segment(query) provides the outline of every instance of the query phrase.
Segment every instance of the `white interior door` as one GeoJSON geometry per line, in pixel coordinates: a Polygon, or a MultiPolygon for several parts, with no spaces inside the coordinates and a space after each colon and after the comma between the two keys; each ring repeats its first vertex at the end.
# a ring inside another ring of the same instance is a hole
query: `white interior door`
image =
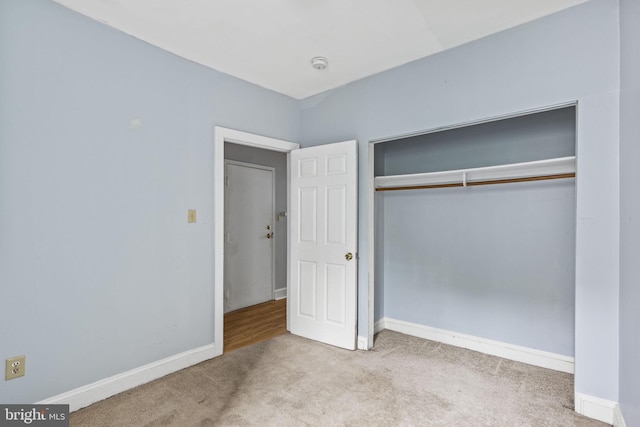
{"type": "Polygon", "coordinates": [[[224,313],[273,299],[274,291],[274,198],[274,168],[233,161],[225,161],[225,234],[224,267],[224,313]]]}
{"type": "Polygon", "coordinates": [[[356,349],[357,283],[357,141],[348,141],[294,150],[291,152],[290,263],[290,283],[288,307],[288,327],[291,333],[348,349],[356,349]]]}

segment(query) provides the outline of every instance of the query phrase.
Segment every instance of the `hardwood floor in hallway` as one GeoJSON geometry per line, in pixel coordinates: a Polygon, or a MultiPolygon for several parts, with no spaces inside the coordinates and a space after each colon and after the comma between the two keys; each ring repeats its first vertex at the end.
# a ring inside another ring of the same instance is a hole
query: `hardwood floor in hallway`
{"type": "Polygon", "coordinates": [[[278,300],[270,301],[241,309],[225,314],[224,319],[224,351],[225,353],[281,335],[288,333],[286,326],[286,298],[278,300]]]}

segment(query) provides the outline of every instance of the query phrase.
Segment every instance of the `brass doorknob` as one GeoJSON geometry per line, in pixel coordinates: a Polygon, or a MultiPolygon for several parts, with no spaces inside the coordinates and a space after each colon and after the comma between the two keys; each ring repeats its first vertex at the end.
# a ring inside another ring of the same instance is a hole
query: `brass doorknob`
{"type": "Polygon", "coordinates": [[[351,252],[350,252],[346,254],[345,257],[346,260],[349,261],[353,259],[353,256],[351,252]]]}
{"type": "Polygon", "coordinates": [[[271,239],[273,236],[273,232],[272,232],[270,233],[269,233],[266,235],[267,239],[271,239]]]}

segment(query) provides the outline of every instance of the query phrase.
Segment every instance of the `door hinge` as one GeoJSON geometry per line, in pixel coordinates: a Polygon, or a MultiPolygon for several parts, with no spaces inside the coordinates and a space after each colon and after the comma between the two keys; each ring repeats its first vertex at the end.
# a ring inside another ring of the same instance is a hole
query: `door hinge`
{"type": "Polygon", "coordinates": [[[225,176],[225,186],[229,186],[229,176],[227,176],[229,175],[225,176]]]}
{"type": "Polygon", "coordinates": [[[230,243],[230,234],[229,232],[225,232],[225,243],[230,243]]]}

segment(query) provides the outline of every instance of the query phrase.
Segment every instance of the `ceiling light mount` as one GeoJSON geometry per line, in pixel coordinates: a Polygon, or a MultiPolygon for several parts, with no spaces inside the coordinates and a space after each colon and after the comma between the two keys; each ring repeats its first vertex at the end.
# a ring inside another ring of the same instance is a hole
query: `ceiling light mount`
{"type": "Polygon", "coordinates": [[[327,68],[328,64],[328,59],[324,57],[320,56],[316,56],[311,59],[311,63],[314,69],[321,70],[327,68]]]}

